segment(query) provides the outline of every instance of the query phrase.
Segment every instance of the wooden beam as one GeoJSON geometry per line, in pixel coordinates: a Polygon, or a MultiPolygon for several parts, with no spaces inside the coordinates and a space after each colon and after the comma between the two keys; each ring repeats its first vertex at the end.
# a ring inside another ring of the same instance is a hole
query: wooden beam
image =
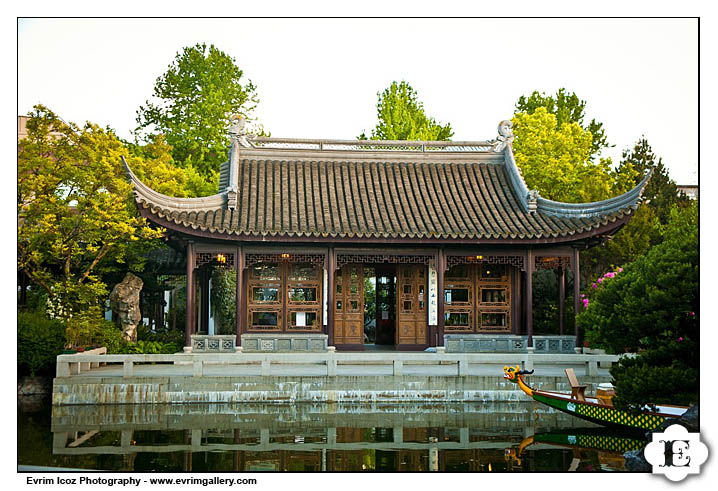
{"type": "Polygon", "coordinates": [[[564,328],[564,322],[565,300],[565,271],[563,267],[559,265],[558,272],[558,304],[559,326],[559,334],[563,336],[564,328]]]}
{"type": "Polygon", "coordinates": [[[200,278],[201,305],[200,322],[200,331],[208,334],[209,316],[210,316],[209,307],[210,283],[211,271],[208,267],[200,268],[199,278],[200,278]]]}
{"type": "Polygon", "coordinates": [[[334,247],[330,247],[327,251],[325,265],[326,263],[327,277],[327,296],[326,300],[327,304],[327,320],[326,333],[328,337],[327,341],[329,346],[334,346],[334,317],[335,295],[335,281],[334,283],[336,259],[334,247]]]}
{"type": "Polygon", "coordinates": [[[191,347],[191,338],[194,328],[193,322],[194,294],[194,246],[193,242],[189,242],[187,248],[187,256],[186,287],[186,315],[185,338],[185,347],[191,347]]]}
{"type": "Polygon", "coordinates": [[[244,331],[245,316],[243,307],[244,305],[243,299],[246,294],[243,288],[243,281],[245,264],[244,257],[244,249],[239,245],[236,249],[236,259],[235,263],[236,273],[236,320],[235,324],[236,336],[235,346],[241,346],[241,335],[244,331]]]}
{"type": "Polygon", "coordinates": [[[532,275],[534,268],[534,256],[532,250],[528,249],[526,253],[526,258],[527,262],[526,267],[526,316],[527,338],[527,346],[531,348],[533,347],[533,310],[532,275]]]}
{"type": "Polygon", "coordinates": [[[438,341],[437,346],[444,346],[444,339],[443,341],[445,323],[444,302],[444,284],[445,262],[445,256],[443,248],[439,248],[437,251],[437,258],[436,262],[437,272],[437,321],[438,341]]]}
{"type": "Polygon", "coordinates": [[[579,253],[578,249],[574,249],[573,254],[573,262],[572,260],[574,277],[574,333],[576,341],[576,348],[580,348],[579,343],[579,330],[577,322],[577,318],[580,308],[580,278],[579,257],[579,253]]]}

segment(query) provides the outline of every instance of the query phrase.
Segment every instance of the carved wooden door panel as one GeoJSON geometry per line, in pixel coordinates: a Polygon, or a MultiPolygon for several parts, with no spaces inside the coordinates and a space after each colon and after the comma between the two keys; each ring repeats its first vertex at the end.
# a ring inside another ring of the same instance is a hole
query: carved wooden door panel
{"type": "Polygon", "coordinates": [[[364,310],[363,269],[362,265],[345,265],[337,274],[336,278],[335,311],[334,344],[363,344],[364,310]]]}
{"type": "Polygon", "coordinates": [[[426,267],[422,265],[397,265],[397,320],[396,341],[397,345],[427,345],[427,278],[426,267]]]}

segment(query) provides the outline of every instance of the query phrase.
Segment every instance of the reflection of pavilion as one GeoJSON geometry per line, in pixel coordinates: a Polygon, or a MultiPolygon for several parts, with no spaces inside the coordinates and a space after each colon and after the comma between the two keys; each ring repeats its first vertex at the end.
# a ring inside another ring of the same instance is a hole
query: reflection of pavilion
{"type": "Polygon", "coordinates": [[[127,470],[142,470],[142,460],[161,453],[163,461],[172,461],[178,470],[322,470],[331,471],[373,469],[380,470],[490,470],[507,469],[504,448],[518,445],[527,434],[557,428],[580,427],[587,424],[564,414],[540,409],[540,418],[534,418],[534,404],[523,403],[506,403],[434,405],[337,405],[331,413],[324,404],[305,404],[288,406],[251,404],[233,405],[168,405],[64,406],[52,408],[53,454],[69,456],[109,455],[122,456],[127,470]]]}

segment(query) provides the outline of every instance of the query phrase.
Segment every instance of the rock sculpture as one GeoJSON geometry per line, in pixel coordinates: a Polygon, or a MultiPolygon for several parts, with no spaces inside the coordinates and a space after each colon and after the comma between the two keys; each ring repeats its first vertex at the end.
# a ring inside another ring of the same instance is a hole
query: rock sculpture
{"type": "Polygon", "coordinates": [[[122,339],[129,342],[137,342],[137,326],[141,320],[140,303],[140,292],[143,286],[142,279],[133,274],[128,272],[122,282],[118,283],[113,289],[110,295],[110,306],[113,312],[117,314],[120,325],[122,329],[122,339]]]}

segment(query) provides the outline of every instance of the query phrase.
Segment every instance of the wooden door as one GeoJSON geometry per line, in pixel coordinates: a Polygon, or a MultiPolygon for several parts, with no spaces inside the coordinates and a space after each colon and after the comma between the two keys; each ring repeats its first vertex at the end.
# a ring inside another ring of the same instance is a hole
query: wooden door
{"type": "Polygon", "coordinates": [[[397,346],[406,345],[427,345],[427,274],[425,265],[397,265],[397,288],[396,292],[397,302],[397,317],[396,342],[397,346]]]}
{"type": "Polygon", "coordinates": [[[334,345],[351,344],[363,345],[364,315],[363,266],[359,265],[345,265],[336,275],[335,283],[336,287],[335,297],[334,334],[334,345]]]}

